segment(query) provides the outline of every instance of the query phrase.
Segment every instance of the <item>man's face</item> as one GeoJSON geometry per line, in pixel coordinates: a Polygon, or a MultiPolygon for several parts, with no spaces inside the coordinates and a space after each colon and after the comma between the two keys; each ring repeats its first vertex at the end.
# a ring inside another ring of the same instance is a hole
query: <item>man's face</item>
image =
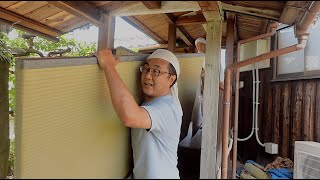
{"type": "Polygon", "coordinates": [[[202,43],[203,42],[198,42],[196,45],[196,47],[198,51],[198,53],[205,53],[206,51],[206,44],[202,43]]]}
{"type": "Polygon", "coordinates": [[[141,77],[141,83],[143,91],[146,96],[146,101],[162,96],[163,96],[169,93],[171,84],[173,83],[176,78],[176,75],[170,75],[169,73],[169,69],[170,63],[162,59],[148,59],[144,65],[143,64],[143,68],[146,70],[142,72],[141,77]],[[160,70],[159,76],[156,75],[155,71],[159,72],[160,70]]]}

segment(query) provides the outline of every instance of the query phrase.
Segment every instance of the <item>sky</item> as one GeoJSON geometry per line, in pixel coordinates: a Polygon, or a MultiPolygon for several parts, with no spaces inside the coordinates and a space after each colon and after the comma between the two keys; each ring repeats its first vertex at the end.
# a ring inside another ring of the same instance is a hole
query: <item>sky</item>
{"type": "MultiPolygon", "coordinates": [[[[119,17],[116,17],[115,30],[115,42],[114,47],[122,46],[127,48],[136,47],[142,47],[157,44],[157,42],[156,42],[149,37],[138,30],[119,17]]],[[[87,30],[79,30],[81,29],[75,30],[75,31],[68,34],[71,38],[73,36],[77,41],[86,42],[90,42],[97,43],[98,37],[98,29],[96,26],[92,26],[87,30]],[[89,33],[92,36],[88,36],[89,33]]]]}
{"type": "MultiPolygon", "coordinates": [[[[115,30],[115,42],[114,47],[122,46],[127,48],[138,47],[143,47],[151,45],[158,44],[158,43],[153,40],[152,39],[135,28],[119,17],[116,17],[115,30]]],[[[68,37],[72,37],[77,41],[91,43],[97,43],[98,39],[98,29],[96,26],[92,26],[87,30],[82,30],[78,29],[68,33],[67,34],[68,37]]],[[[14,31],[13,31],[8,35],[10,40],[17,37],[19,35],[14,31]]]]}

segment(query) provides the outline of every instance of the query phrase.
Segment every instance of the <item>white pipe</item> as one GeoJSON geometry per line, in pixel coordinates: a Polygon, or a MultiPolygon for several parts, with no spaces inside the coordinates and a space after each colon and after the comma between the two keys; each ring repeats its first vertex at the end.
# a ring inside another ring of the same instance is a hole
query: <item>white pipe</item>
{"type": "Polygon", "coordinates": [[[258,133],[259,129],[258,124],[258,113],[259,97],[259,82],[260,84],[259,77],[259,70],[258,63],[254,63],[255,70],[256,74],[256,84],[255,82],[256,89],[255,106],[255,134],[257,142],[263,147],[266,145],[260,141],[259,138],[258,133]]]}
{"type": "Polygon", "coordinates": [[[255,70],[254,72],[255,68],[253,67],[255,67],[253,63],[252,66],[252,73],[253,79],[252,83],[253,83],[252,93],[252,97],[253,101],[252,106],[253,113],[252,114],[252,128],[251,132],[249,136],[245,138],[239,138],[239,136],[237,140],[240,141],[245,141],[251,138],[254,132],[255,126],[255,110],[254,106],[255,108],[255,102],[254,104],[255,100],[255,70]]]}
{"type": "Polygon", "coordinates": [[[233,144],[233,129],[231,129],[231,134],[229,139],[228,150],[228,156],[232,148],[233,144]]]}

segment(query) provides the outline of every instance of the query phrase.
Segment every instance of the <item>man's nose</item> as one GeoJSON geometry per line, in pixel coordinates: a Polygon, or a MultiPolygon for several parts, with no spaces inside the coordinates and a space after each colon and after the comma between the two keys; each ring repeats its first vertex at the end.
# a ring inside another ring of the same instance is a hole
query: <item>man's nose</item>
{"type": "Polygon", "coordinates": [[[152,79],[151,70],[150,68],[146,73],[145,75],[147,79],[152,79]]]}

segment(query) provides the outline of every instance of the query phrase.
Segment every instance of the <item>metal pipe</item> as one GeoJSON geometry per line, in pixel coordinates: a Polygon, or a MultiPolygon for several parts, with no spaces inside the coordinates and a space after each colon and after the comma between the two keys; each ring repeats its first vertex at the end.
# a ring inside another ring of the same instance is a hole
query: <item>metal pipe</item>
{"type": "Polygon", "coordinates": [[[223,121],[222,148],[222,156],[221,175],[222,179],[226,179],[227,177],[227,171],[228,151],[228,141],[229,137],[228,136],[229,125],[229,121],[230,101],[230,93],[231,87],[230,89],[231,77],[231,70],[227,68],[225,69],[224,88],[224,98],[223,117],[223,121]]]}
{"type": "Polygon", "coordinates": [[[312,24],[315,20],[317,15],[319,12],[320,6],[320,2],[318,1],[313,1],[310,6],[305,13],[302,19],[298,25],[295,27],[297,27],[297,31],[296,35],[298,36],[301,35],[305,35],[309,29],[312,25],[312,24]]]}
{"type": "Polygon", "coordinates": [[[306,46],[307,36],[303,36],[300,40],[299,38],[299,43],[282,49],[277,50],[257,56],[257,57],[250,58],[246,60],[235,63],[227,67],[225,73],[224,95],[224,99],[225,105],[224,103],[223,119],[224,117],[223,123],[223,127],[222,156],[222,168],[221,166],[222,174],[222,179],[226,179],[227,178],[228,158],[226,152],[227,154],[228,146],[228,142],[229,136],[228,138],[229,123],[230,101],[230,85],[231,71],[235,70],[253,63],[263,61],[263,60],[271,58],[285,54],[303,49],[306,46]]]}
{"type": "MultiPolygon", "coordinates": [[[[297,30],[295,34],[298,39],[298,44],[281,49],[266,53],[259,56],[242,61],[231,65],[226,68],[225,73],[224,85],[225,89],[224,94],[224,103],[225,101],[223,112],[223,124],[222,157],[221,175],[222,179],[227,179],[228,160],[228,156],[227,152],[228,148],[228,142],[229,136],[228,138],[229,123],[230,101],[230,87],[231,71],[250,64],[261,61],[281,55],[300,50],[305,48],[307,40],[309,33],[307,32],[314,21],[317,15],[320,11],[320,2],[313,1],[309,9],[302,21],[296,26],[297,30]]],[[[237,137],[237,132],[233,134],[237,137]]],[[[238,107],[234,109],[238,111],[238,107]]],[[[234,142],[238,142],[235,139],[234,142]]],[[[239,58],[239,55],[236,57],[239,58]]],[[[239,79],[237,82],[238,83],[239,79]]]]}
{"type": "MultiPolygon", "coordinates": [[[[235,80],[235,96],[234,109],[235,107],[234,114],[234,136],[233,147],[232,166],[232,178],[235,179],[236,179],[236,168],[237,152],[238,132],[238,124],[239,96],[239,76],[240,74],[238,69],[236,69],[235,74],[236,75],[235,80]]],[[[261,35],[256,36],[246,39],[238,41],[237,46],[237,58],[236,62],[240,62],[240,45],[246,43],[260,39],[261,39],[273,36],[276,32],[277,26],[278,28],[278,23],[276,22],[270,24],[271,32],[266,33],[261,35]]]]}

